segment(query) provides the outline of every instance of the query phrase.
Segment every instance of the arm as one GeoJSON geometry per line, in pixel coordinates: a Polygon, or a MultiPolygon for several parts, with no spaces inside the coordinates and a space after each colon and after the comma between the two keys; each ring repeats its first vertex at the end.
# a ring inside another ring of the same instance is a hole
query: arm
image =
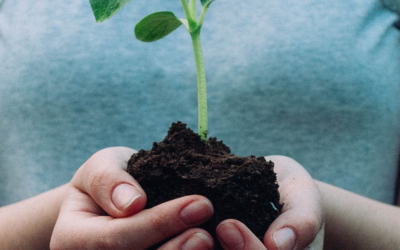
{"type": "MultiPolygon", "coordinates": [[[[174,237],[159,249],[211,249],[213,245],[213,240],[209,234],[203,230],[196,227],[210,218],[213,212],[212,206],[206,198],[197,195],[187,196],[161,204],[150,209],[142,210],[146,201],[146,195],[140,186],[125,170],[127,161],[134,152],[130,149],[124,148],[110,148],[98,152],[89,159],[77,172],[69,184],[51,240],[51,249],[127,249],[133,246],[137,249],[145,249],[170,237],[174,237]],[[119,189],[120,185],[128,184],[136,190],[135,199],[126,199],[128,192],[125,188],[119,189]],[[117,191],[122,191],[122,196],[116,195],[117,191]],[[126,197],[121,199],[117,197],[126,197]]],[[[280,184],[281,199],[285,204],[283,213],[270,227],[264,239],[264,244],[241,222],[234,220],[228,220],[221,223],[217,229],[217,234],[225,250],[233,249],[238,250],[260,250],[264,249],[277,250],[277,243],[287,247],[302,249],[312,244],[313,249],[322,249],[323,223],[319,191],[312,178],[298,163],[288,157],[272,156],[268,159],[274,161],[280,184]]]]}
{"type": "MultiPolygon", "coordinates": [[[[124,170],[127,160],[134,151],[126,148],[110,148],[96,153],[79,169],[70,183],[28,200],[8,206],[0,208],[0,231],[5,233],[0,235],[1,248],[10,249],[48,249],[51,234],[51,249],[124,249],[128,246],[134,246],[138,249],[143,249],[171,236],[177,235],[159,249],[208,249],[213,246],[212,237],[203,230],[195,227],[201,224],[213,214],[212,205],[202,196],[188,196],[168,202],[147,210],[142,210],[146,201],[146,195],[137,182],[124,170]],[[120,184],[128,184],[136,190],[133,199],[126,199],[133,189],[119,188],[120,184]]],[[[269,229],[264,240],[269,249],[276,249],[276,231],[289,228],[294,229],[294,238],[284,237],[284,246],[295,245],[300,248],[307,246],[317,237],[312,245],[320,250],[323,242],[318,240],[323,233],[323,220],[321,215],[319,193],[312,179],[298,163],[286,157],[270,157],[276,164],[276,169],[281,186],[280,191],[284,194],[281,198],[286,205],[282,214],[269,229]],[[297,199],[300,195],[304,199],[297,199]]],[[[265,249],[264,245],[240,222],[228,219],[217,228],[218,237],[223,241],[224,249],[265,249]]]]}
{"type": "Polygon", "coordinates": [[[338,188],[321,182],[316,181],[322,196],[326,225],[325,240],[325,249],[361,249],[365,250],[374,249],[400,249],[400,235],[399,231],[400,223],[400,209],[397,207],[381,203],[338,188]]]}
{"type": "Polygon", "coordinates": [[[50,239],[66,189],[66,185],[64,185],[29,199],[0,208],[0,241],[1,249],[21,249],[37,250],[49,249],[49,243],[50,239]]]}

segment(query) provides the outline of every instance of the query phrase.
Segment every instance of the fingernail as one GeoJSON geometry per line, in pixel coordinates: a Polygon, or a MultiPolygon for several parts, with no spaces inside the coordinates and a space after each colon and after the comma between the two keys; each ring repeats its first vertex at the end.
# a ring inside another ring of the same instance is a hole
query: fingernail
{"type": "Polygon", "coordinates": [[[142,195],[141,194],[138,189],[131,185],[126,183],[125,183],[118,185],[114,190],[112,196],[112,202],[114,203],[115,207],[121,211],[123,211],[124,210],[138,198],[142,195]]]}
{"type": "Polygon", "coordinates": [[[205,221],[211,217],[213,213],[213,208],[211,204],[208,200],[202,199],[193,202],[189,204],[181,210],[180,215],[183,222],[189,225],[205,221]]]}
{"type": "Polygon", "coordinates": [[[181,249],[184,250],[203,249],[212,249],[213,245],[213,243],[208,236],[203,233],[196,233],[185,242],[181,249]]]}
{"type": "Polygon", "coordinates": [[[284,228],[274,233],[274,240],[276,245],[279,250],[293,250],[295,246],[296,236],[292,229],[288,228],[284,228]]]}
{"type": "Polygon", "coordinates": [[[233,223],[227,222],[222,224],[217,228],[218,237],[221,243],[224,247],[224,249],[244,249],[244,239],[241,232],[238,229],[233,223]]]}

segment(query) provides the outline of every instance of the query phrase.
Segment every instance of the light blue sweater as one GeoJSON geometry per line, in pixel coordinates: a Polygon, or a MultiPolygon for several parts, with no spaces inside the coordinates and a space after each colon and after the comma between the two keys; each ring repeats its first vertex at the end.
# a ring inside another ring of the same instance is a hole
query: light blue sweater
{"type": "MultiPolygon", "coordinates": [[[[300,162],[315,178],[384,202],[393,202],[400,137],[400,33],[392,25],[399,18],[395,13],[383,8],[378,0],[305,0],[301,1],[289,0],[217,0],[210,6],[202,32],[202,37],[209,93],[209,132],[230,146],[233,152],[241,156],[280,154],[289,156],[300,162]]],[[[151,147],[153,141],[162,141],[171,122],[180,120],[196,130],[197,116],[196,81],[190,38],[182,27],[163,40],[149,44],[138,42],[133,35],[134,24],[146,15],[155,11],[170,10],[183,17],[180,1],[150,0],[134,0],[112,19],[96,25],[88,0],[42,0],[38,1],[6,0],[0,10],[0,206],[26,198],[68,182],[82,163],[96,151],[104,147],[124,145],[137,149],[151,147]]],[[[391,5],[394,10],[398,3],[392,0],[391,5]]]]}

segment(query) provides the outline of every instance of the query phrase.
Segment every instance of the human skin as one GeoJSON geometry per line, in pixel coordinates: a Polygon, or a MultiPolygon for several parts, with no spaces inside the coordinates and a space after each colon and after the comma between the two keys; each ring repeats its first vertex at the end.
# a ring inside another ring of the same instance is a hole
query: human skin
{"type": "Polygon", "coordinates": [[[297,162],[289,157],[281,156],[267,156],[265,160],[271,160],[275,166],[274,170],[277,174],[277,180],[280,186],[279,189],[281,203],[284,204],[281,215],[271,224],[264,238],[264,244],[268,250],[274,250],[278,249],[276,242],[282,242],[281,249],[307,249],[323,249],[324,241],[324,219],[321,195],[316,183],[304,168],[297,162]],[[282,239],[278,239],[278,235],[281,229],[283,229],[282,239]],[[288,238],[291,233],[292,229],[295,239],[288,238]]]}
{"type": "Polygon", "coordinates": [[[326,224],[325,245],[324,249],[330,250],[337,249],[349,250],[360,249],[365,250],[388,249],[400,249],[400,235],[399,231],[400,221],[400,207],[382,203],[339,188],[322,182],[316,182],[321,192],[326,224]]]}
{"type": "MultiPolygon", "coordinates": [[[[0,218],[9,218],[0,224],[2,246],[6,249],[47,249],[51,238],[50,249],[133,249],[144,249],[172,236],[174,237],[163,245],[160,249],[212,249],[214,242],[208,233],[197,227],[211,217],[213,212],[212,204],[204,197],[196,195],[183,197],[143,211],[146,200],[146,195],[137,182],[124,170],[127,161],[135,151],[131,149],[119,147],[105,149],[98,152],[82,165],[68,184],[28,200],[1,208],[0,218]],[[29,240],[20,240],[23,235],[29,240]],[[12,228],[12,230],[1,230],[6,228],[12,228]]],[[[315,183],[305,170],[296,162],[287,157],[271,156],[266,159],[275,161],[284,206],[283,212],[271,226],[266,234],[263,245],[250,231],[246,226],[235,220],[224,221],[217,227],[217,235],[225,249],[277,249],[276,241],[290,248],[304,249],[314,241],[315,249],[322,249],[323,221],[319,192],[315,183]],[[282,229],[284,234],[275,233],[282,229]],[[241,237],[234,237],[239,233],[241,237]]]]}
{"type": "Polygon", "coordinates": [[[64,185],[57,188],[20,202],[6,206],[0,208],[0,249],[4,250],[25,249],[48,249],[51,235],[63,200],[67,189],[67,185],[64,185]]]}

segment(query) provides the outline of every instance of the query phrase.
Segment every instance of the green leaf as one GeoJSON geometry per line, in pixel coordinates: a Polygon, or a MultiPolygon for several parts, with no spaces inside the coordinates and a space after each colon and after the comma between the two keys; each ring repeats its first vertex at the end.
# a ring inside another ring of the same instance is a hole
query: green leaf
{"type": "Polygon", "coordinates": [[[201,0],[202,7],[203,6],[210,5],[214,0],[201,0]]]}
{"type": "Polygon", "coordinates": [[[90,0],[90,4],[96,20],[96,22],[102,22],[105,20],[110,18],[121,9],[128,3],[132,0],[90,0]]]}
{"type": "Polygon", "coordinates": [[[144,42],[152,42],[160,39],[166,36],[179,27],[183,22],[177,18],[172,12],[166,11],[161,12],[157,12],[149,15],[144,18],[136,25],[135,30],[135,34],[137,39],[144,42]]]}

